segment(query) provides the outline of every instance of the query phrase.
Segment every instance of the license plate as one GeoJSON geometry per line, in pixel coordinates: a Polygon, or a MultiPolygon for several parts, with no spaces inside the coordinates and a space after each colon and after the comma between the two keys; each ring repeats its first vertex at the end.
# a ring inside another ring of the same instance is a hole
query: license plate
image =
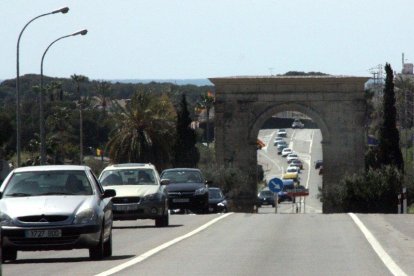
{"type": "Polygon", "coordinates": [[[189,198],[177,198],[173,199],[173,202],[180,203],[189,202],[189,198]]]}
{"type": "Polygon", "coordinates": [[[117,211],[131,211],[139,209],[137,205],[113,205],[113,209],[117,211]]]}
{"type": "Polygon", "coordinates": [[[210,212],[214,211],[214,208],[210,207],[209,206],[209,210],[210,212]]]}
{"type": "Polygon", "coordinates": [[[48,230],[26,230],[25,233],[25,237],[28,238],[47,238],[60,237],[62,236],[61,229],[50,229],[48,230]]]}

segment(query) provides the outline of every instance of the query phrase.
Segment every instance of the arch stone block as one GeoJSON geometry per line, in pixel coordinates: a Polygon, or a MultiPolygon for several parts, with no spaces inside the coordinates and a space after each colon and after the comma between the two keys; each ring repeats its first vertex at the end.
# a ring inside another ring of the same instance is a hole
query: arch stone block
{"type": "MultiPolygon", "coordinates": [[[[339,180],[347,173],[355,172],[364,166],[365,136],[365,119],[366,105],[364,95],[364,85],[369,78],[362,77],[328,76],[302,77],[289,77],[269,76],[267,77],[244,77],[210,78],[211,82],[215,85],[215,130],[216,160],[220,165],[227,166],[231,165],[249,173],[248,184],[252,191],[239,202],[242,206],[234,210],[252,211],[256,195],[257,175],[256,169],[257,163],[256,142],[259,130],[267,119],[276,114],[283,111],[297,111],[306,115],[316,122],[322,133],[323,138],[322,143],[324,163],[323,188],[325,192],[334,191],[339,184],[339,180]]],[[[328,213],[341,211],[333,202],[323,202],[323,212],[328,213]]],[[[233,203],[238,204],[237,196],[233,203]]]]}

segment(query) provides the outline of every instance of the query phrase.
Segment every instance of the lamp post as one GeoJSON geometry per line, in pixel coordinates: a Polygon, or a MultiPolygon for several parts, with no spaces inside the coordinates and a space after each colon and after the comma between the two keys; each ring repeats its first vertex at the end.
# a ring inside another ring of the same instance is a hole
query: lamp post
{"type": "Polygon", "coordinates": [[[48,13],[42,14],[30,20],[23,28],[18,36],[16,56],[16,145],[17,163],[17,167],[20,167],[21,161],[21,154],[20,150],[21,148],[20,141],[21,143],[20,122],[20,86],[19,63],[19,54],[20,40],[23,33],[26,28],[30,23],[39,18],[47,15],[59,13],[65,14],[69,11],[69,7],[65,7],[58,9],[48,13]]]}
{"type": "Polygon", "coordinates": [[[40,158],[40,165],[44,165],[46,160],[45,133],[44,117],[43,112],[44,114],[43,107],[43,64],[45,56],[51,46],[58,41],[68,37],[80,35],[85,35],[87,34],[87,30],[85,29],[68,35],[62,36],[55,40],[51,43],[49,45],[44,52],[42,56],[41,63],[41,67],[40,69],[41,73],[40,84],[39,105],[40,113],[39,117],[40,123],[40,158]]]}

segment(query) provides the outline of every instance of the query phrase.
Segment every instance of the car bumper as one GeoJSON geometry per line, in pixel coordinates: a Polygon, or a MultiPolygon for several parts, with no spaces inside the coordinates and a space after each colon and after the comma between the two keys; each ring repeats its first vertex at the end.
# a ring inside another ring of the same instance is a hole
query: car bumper
{"type": "Polygon", "coordinates": [[[98,244],[100,239],[101,227],[100,225],[60,225],[62,226],[44,227],[27,227],[5,226],[1,226],[2,246],[12,248],[19,250],[61,250],[81,248],[89,248],[98,244]],[[26,230],[61,230],[61,237],[30,238],[26,237],[26,230]]]}
{"type": "Polygon", "coordinates": [[[169,203],[169,208],[172,209],[182,209],[199,210],[208,208],[208,195],[202,195],[200,196],[176,197],[169,197],[168,201],[169,203]]]}
{"type": "Polygon", "coordinates": [[[148,219],[155,219],[165,215],[165,201],[161,202],[136,203],[119,204],[115,203],[114,202],[112,206],[113,210],[113,220],[125,220],[148,219]]]}

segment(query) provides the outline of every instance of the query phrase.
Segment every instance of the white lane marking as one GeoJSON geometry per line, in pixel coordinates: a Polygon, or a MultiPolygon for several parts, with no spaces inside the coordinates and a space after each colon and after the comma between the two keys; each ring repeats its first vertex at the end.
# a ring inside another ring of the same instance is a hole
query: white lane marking
{"type": "Polygon", "coordinates": [[[266,152],[266,154],[262,152],[258,151],[260,152],[258,153],[267,159],[274,165],[279,169],[277,170],[281,170],[284,168],[281,168],[279,164],[270,157],[267,154],[266,152]]]}
{"type": "Polygon", "coordinates": [[[357,216],[353,213],[348,213],[355,223],[359,228],[374,250],[381,260],[392,274],[395,275],[404,276],[402,275],[407,275],[394,261],[386,252],[380,244],[373,235],[365,226],[357,216]]]}
{"type": "Polygon", "coordinates": [[[214,219],[194,230],[182,236],[176,238],[159,246],[148,251],[124,263],[114,267],[113,268],[103,272],[94,276],[105,276],[114,274],[129,267],[141,262],[155,254],[175,244],[196,234],[204,230],[220,220],[234,213],[227,213],[221,216],[214,219]]]}
{"type": "Polygon", "coordinates": [[[311,140],[309,150],[309,158],[308,169],[308,173],[307,180],[305,188],[308,188],[309,186],[310,175],[312,160],[312,148],[313,142],[314,130],[312,130],[311,135],[311,140]]]}

